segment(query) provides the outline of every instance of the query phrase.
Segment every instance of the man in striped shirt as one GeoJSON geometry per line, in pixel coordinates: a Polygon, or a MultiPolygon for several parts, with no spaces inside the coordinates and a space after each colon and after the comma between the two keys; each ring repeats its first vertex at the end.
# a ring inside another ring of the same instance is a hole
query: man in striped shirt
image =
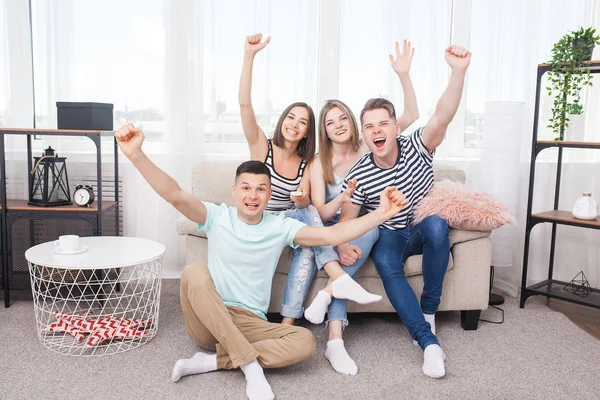
{"type": "MultiPolygon", "coordinates": [[[[361,206],[370,212],[378,208],[380,191],[387,186],[394,186],[405,195],[409,202],[397,215],[379,226],[379,238],[372,250],[371,255],[383,283],[389,299],[413,338],[424,352],[423,372],[430,377],[439,378],[445,375],[445,356],[435,335],[434,316],[440,302],[443,282],[449,259],[450,248],[447,222],[437,216],[426,217],[420,224],[411,224],[414,210],[433,185],[433,157],[435,149],[442,143],[447,127],[454,117],[461,98],[466,71],[470,62],[471,53],[460,46],[450,46],[445,51],[445,58],[452,70],[448,86],[438,102],[434,114],[425,126],[408,135],[400,135],[393,104],[384,98],[369,99],[360,115],[364,141],[371,151],[360,159],[347,174],[342,190],[346,189],[351,178],[358,181],[352,197],[353,204],[344,204],[339,222],[357,217],[361,206]],[[413,254],[423,254],[423,268],[424,288],[420,304],[404,274],[404,261],[413,254]]],[[[349,244],[338,245],[338,252],[358,258],[360,250],[349,244]]]]}

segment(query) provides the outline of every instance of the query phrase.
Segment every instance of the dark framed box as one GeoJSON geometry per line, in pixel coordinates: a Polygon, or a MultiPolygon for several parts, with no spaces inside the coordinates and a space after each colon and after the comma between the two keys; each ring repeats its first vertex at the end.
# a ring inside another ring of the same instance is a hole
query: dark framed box
{"type": "Polygon", "coordinates": [[[81,102],[57,102],[57,123],[58,129],[87,130],[102,130],[109,131],[113,130],[113,104],[107,103],[81,102]]]}

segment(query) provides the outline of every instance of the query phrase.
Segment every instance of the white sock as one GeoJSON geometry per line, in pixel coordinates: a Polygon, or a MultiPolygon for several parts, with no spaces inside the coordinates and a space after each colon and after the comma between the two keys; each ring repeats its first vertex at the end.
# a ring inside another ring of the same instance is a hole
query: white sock
{"type": "Polygon", "coordinates": [[[435,335],[436,335],[435,315],[436,314],[423,314],[426,321],[430,323],[432,333],[435,335]]]}
{"type": "Polygon", "coordinates": [[[445,366],[444,362],[446,359],[446,357],[440,346],[435,344],[426,346],[424,353],[424,361],[422,369],[424,374],[430,377],[435,378],[442,378],[445,374],[445,366]]]}
{"type": "Polygon", "coordinates": [[[319,324],[323,322],[326,313],[329,305],[331,302],[331,298],[327,292],[320,290],[317,294],[313,300],[311,304],[305,311],[304,315],[307,320],[314,324],[319,324]]]}
{"type": "MultiPolygon", "coordinates": [[[[435,316],[435,314],[423,314],[426,321],[430,323],[432,333],[435,335],[436,335],[435,316]]],[[[418,346],[418,342],[415,340],[413,340],[413,344],[418,346]]]]}
{"type": "Polygon", "coordinates": [[[368,292],[352,279],[348,274],[345,274],[332,282],[332,287],[333,297],[341,299],[348,299],[360,304],[367,304],[380,301],[383,297],[368,292]]]}
{"type": "Polygon", "coordinates": [[[195,374],[204,373],[216,370],[217,368],[217,359],[216,354],[208,354],[199,352],[189,359],[181,359],[176,362],[172,374],[172,381],[175,382],[179,381],[181,377],[188,375],[195,374]]]}
{"type": "Polygon", "coordinates": [[[244,374],[247,382],[246,389],[246,394],[250,400],[274,400],[274,395],[271,388],[264,375],[263,370],[256,359],[251,362],[240,367],[244,374]]]}
{"type": "Polygon", "coordinates": [[[358,371],[358,367],[348,354],[344,346],[344,343],[342,339],[335,339],[327,342],[327,348],[324,356],[329,360],[333,368],[339,373],[347,375],[356,375],[358,371]]]}

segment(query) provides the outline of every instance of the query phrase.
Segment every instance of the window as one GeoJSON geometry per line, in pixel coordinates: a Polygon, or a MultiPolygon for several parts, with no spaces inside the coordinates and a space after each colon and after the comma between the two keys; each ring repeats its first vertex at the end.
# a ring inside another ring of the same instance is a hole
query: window
{"type": "Polygon", "coordinates": [[[403,96],[398,77],[391,68],[388,54],[395,54],[395,41],[410,40],[415,48],[415,56],[412,62],[410,74],[417,97],[420,118],[417,124],[424,124],[432,114],[436,103],[447,83],[448,67],[444,60],[444,50],[450,42],[452,4],[451,0],[435,1],[383,0],[370,3],[368,7],[360,0],[342,1],[340,32],[339,81],[339,99],[347,103],[358,117],[366,100],[375,97],[385,97],[394,103],[398,115],[402,113],[403,96]]]}
{"type": "MultiPolygon", "coordinates": [[[[595,1],[589,0],[574,2],[567,0],[534,0],[530,1],[507,0],[500,2],[490,2],[472,1],[470,20],[470,46],[474,56],[469,71],[466,87],[466,113],[463,144],[465,148],[479,148],[484,134],[484,109],[486,101],[519,101],[526,102],[532,111],[535,92],[537,65],[550,59],[552,47],[567,31],[576,29],[580,26],[593,26],[594,9],[595,1]]],[[[542,98],[540,136],[549,139],[555,136],[545,127],[552,101],[542,89],[542,98]]]]}
{"type": "MultiPolygon", "coordinates": [[[[324,100],[335,97],[347,103],[358,116],[367,98],[388,97],[402,113],[403,97],[398,78],[390,67],[387,55],[394,52],[394,42],[409,38],[417,51],[410,70],[421,118],[414,126],[426,124],[447,84],[450,71],[444,59],[444,50],[451,42],[471,48],[473,56],[467,77],[463,100],[438,155],[476,155],[484,133],[484,110],[486,101],[522,101],[532,110],[536,65],[550,58],[552,46],[567,30],[597,25],[597,0],[545,0],[488,2],[468,0],[379,0],[368,2],[362,0],[252,1],[238,0],[222,1],[104,0],[52,1],[32,0],[36,117],[37,127],[56,127],[56,101],[86,101],[114,103],[115,128],[127,120],[143,127],[153,151],[247,155],[247,148],[241,126],[237,96],[245,36],[257,32],[272,36],[272,42],[254,60],[253,103],[260,126],[270,135],[282,110],[293,101],[307,101],[317,115],[324,100]]],[[[24,57],[15,54],[22,44],[7,46],[7,24],[1,23],[0,38],[0,125],[4,123],[16,70],[20,78],[32,68],[24,57]]],[[[0,21],[6,22],[7,0],[0,0],[0,21]]],[[[26,14],[21,20],[29,20],[27,7],[12,7],[8,11],[26,14]]],[[[543,118],[547,119],[551,99],[543,98],[543,118]]],[[[77,149],[80,144],[72,140],[61,144],[68,150],[77,149]]]]}
{"type": "Polygon", "coordinates": [[[150,140],[160,140],[164,134],[164,32],[161,0],[137,0],[122,2],[117,0],[52,2],[33,0],[32,13],[37,127],[56,127],[56,101],[106,102],[114,104],[115,126],[122,121],[136,121],[144,126],[147,135],[150,140]]]}

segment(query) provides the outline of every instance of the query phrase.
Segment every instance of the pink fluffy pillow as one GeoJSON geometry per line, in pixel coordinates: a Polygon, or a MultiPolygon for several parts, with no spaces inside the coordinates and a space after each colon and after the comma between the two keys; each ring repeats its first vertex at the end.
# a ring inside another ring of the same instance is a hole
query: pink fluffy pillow
{"type": "Polygon", "coordinates": [[[491,195],[474,191],[462,183],[445,180],[437,182],[421,202],[415,212],[415,222],[421,222],[426,216],[437,215],[445,219],[450,227],[466,230],[486,231],[498,228],[508,223],[514,223],[514,219],[503,206],[498,203],[491,195]]]}

